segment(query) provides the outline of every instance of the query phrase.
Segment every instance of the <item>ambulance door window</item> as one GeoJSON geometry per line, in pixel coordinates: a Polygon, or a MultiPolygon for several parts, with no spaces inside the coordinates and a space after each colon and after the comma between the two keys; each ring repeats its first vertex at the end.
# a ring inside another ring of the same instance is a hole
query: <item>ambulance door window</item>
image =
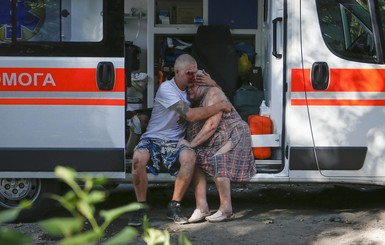
{"type": "Polygon", "coordinates": [[[0,16],[0,42],[94,42],[98,42],[102,40],[103,36],[103,0],[20,0],[16,1],[4,1],[1,3],[0,16]]]}
{"type": "Polygon", "coordinates": [[[324,40],[329,49],[338,56],[347,59],[365,62],[373,63],[377,61],[377,55],[375,47],[375,40],[373,34],[370,15],[366,1],[355,1],[319,0],[317,2],[319,21],[324,40]]]}
{"type": "Polygon", "coordinates": [[[84,41],[91,42],[97,42],[102,40],[103,36],[103,0],[62,0],[61,18],[62,26],[61,25],[62,33],[62,41],[76,41],[80,42],[84,41]]]}
{"type": "Polygon", "coordinates": [[[21,1],[17,3],[16,11],[17,13],[17,26],[14,30],[18,33],[17,36],[17,40],[22,41],[34,42],[35,41],[60,41],[60,29],[60,5],[59,0],[47,0],[46,2],[32,1],[21,1]],[[22,31],[21,36],[20,33],[21,29],[22,31]]]}

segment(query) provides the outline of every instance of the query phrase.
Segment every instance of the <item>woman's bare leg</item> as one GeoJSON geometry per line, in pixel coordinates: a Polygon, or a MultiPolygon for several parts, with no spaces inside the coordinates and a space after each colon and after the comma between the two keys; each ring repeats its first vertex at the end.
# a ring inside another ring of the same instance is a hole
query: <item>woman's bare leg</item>
{"type": "Polygon", "coordinates": [[[195,168],[194,179],[194,186],[195,190],[194,191],[196,202],[196,209],[199,209],[202,213],[206,213],[210,210],[209,209],[207,201],[207,182],[206,177],[203,171],[198,167],[195,168]]]}
{"type": "Polygon", "coordinates": [[[230,179],[225,177],[219,177],[214,179],[219,194],[220,200],[220,205],[219,210],[223,213],[228,216],[232,215],[233,211],[232,209],[231,194],[230,179]]]}

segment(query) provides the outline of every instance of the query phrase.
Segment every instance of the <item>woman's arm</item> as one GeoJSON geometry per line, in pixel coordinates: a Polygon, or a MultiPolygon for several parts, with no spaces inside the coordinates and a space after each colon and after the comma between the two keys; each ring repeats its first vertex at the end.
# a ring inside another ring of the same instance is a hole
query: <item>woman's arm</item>
{"type": "Polygon", "coordinates": [[[204,125],[200,131],[190,143],[190,145],[193,149],[194,148],[200,145],[206,141],[211,137],[213,136],[218,126],[222,116],[223,112],[220,112],[206,120],[205,124],[204,125]]]}
{"type": "MultiPolygon", "coordinates": [[[[205,123],[200,131],[190,143],[190,146],[194,148],[200,145],[206,141],[211,137],[213,136],[222,118],[223,113],[222,111],[212,116],[205,121],[205,123]]],[[[203,102],[203,106],[209,106],[217,103],[222,100],[226,99],[226,97],[220,89],[216,88],[212,88],[208,90],[208,91],[204,101],[203,102]]]]}

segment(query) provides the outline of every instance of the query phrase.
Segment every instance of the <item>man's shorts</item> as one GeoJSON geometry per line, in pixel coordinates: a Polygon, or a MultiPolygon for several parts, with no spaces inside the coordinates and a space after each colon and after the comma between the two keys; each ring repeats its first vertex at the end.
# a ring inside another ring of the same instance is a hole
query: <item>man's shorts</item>
{"type": "Polygon", "coordinates": [[[147,149],[150,155],[150,159],[152,160],[152,163],[148,162],[146,167],[148,171],[155,175],[158,175],[160,171],[160,167],[163,166],[167,169],[170,175],[175,176],[177,175],[180,167],[180,164],[178,160],[180,152],[185,149],[189,149],[195,152],[192,148],[185,145],[178,147],[177,146],[178,141],[168,141],[160,139],[144,137],[140,141],[134,150],[143,149],[147,149]]]}

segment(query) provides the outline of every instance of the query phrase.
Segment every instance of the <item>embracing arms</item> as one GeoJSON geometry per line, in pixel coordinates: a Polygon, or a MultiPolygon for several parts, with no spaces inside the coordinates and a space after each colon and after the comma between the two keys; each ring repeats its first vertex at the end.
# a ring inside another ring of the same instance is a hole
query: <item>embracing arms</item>
{"type": "Polygon", "coordinates": [[[230,102],[225,98],[223,98],[225,99],[209,106],[203,107],[190,108],[188,104],[181,100],[171,106],[172,109],[176,111],[184,118],[188,121],[191,122],[195,122],[204,119],[208,118],[218,113],[223,111],[226,112],[231,112],[232,108],[232,106],[230,102]]]}
{"type": "MultiPolygon", "coordinates": [[[[216,131],[219,124],[222,118],[223,113],[224,112],[220,111],[206,120],[202,128],[198,134],[189,142],[185,140],[181,141],[180,144],[183,144],[188,145],[194,148],[200,145],[206,141],[211,137],[213,136],[216,131]]],[[[211,88],[206,96],[202,106],[202,107],[199,108],[206,108],[216,104],[218,104],[218,102],[226,99],[226,97],[220,89],[216,88],[211,88]]]]}

